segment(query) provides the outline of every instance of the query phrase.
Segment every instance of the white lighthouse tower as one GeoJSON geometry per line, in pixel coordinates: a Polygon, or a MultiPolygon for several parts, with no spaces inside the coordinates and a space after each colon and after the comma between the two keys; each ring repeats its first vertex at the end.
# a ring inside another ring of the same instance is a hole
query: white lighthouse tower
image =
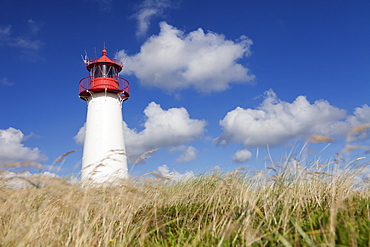
{"type": "Polygon", "coordinates": [[[84,183],[92,183],[97,184],[108,183],[128,177],[127,161],[124,138],[122,111],[122,102],[129,98],[129,82],[121,77],[117,74],[122,70],[123,66],[121,62],[115,59],[108,58],[106,54],[106,49],[102,49],[102,57],[84,61],[87,69],[90,73],[90,76],[83,78],[79,84],[79,97],[87,102],[88,107],[87,111],[86,128],[82,162],[82,171],[81,178],[84,183]]]}

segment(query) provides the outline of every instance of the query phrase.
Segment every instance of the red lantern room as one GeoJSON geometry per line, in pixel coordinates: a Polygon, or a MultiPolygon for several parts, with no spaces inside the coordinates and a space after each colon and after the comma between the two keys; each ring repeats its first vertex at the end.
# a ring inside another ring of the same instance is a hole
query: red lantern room
{"type": "Polygon", "coordinates": [[[112,60],[106,56],[106,49],[103,49],[101,58],[96,58],[89,60],[85,60],[86,69],[90,72],[90,76],[84,78],[80,81],[79,86],[79,94],[80,98],[86,101],[91,94],[91,93],[104,92],[115,93],[120,94],[120,96],[123,101],[129,99],[129,83],[126,79],[119,77],[119,72],[122,70],[123,66],[119,60],[115,59],[112,60]]]}

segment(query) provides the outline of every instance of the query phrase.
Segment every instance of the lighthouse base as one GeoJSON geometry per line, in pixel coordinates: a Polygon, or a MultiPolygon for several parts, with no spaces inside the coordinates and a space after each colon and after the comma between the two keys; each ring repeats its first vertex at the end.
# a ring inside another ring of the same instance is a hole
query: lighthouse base
{"type": "Polygon", "coordinates": [[[101,92],[97,93],[91,92],[87,100],[88,108],[87,113],[86,128],[82,164],[81,178],[83,183],[88,183],[99,184],[116,182],[119,180],[128,178],[127,159],[124,139],[124,135],[122,113],[122,103],[121,98],[118,94],[106,92],[101,92]]]}

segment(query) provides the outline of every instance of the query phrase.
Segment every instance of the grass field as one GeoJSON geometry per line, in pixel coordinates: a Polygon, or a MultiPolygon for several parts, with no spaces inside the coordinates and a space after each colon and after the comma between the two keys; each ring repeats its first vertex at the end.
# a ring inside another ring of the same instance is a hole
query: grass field
{"type": "Polygon", "coordinates": [[[264,171],[249,172],[237,171],[226,173],[213,172],[174,184],[157,174],[156,178],[125,181],[119,186],[94,187],[90,188],[66,182],[63,178],[28,178],[29,186],[20,189],[8,188],[5,179],[0,180],[0,246],[336,246],[370,246],[370,190],[368,180],[358,178],[364,167],[357,165],[356,160],[339,169],[335,169],[335,160],[331,165],[314,162],[307,168],[299,168],[298,160],[290,159],[282,166],[273,164],[264,171]]]}

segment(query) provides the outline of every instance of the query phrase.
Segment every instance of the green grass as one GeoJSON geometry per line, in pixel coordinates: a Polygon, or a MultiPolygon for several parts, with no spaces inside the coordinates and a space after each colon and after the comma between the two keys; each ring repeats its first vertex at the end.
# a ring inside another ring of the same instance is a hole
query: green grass
{"type": "Polygon", "coordinates": [[[343,168],[340,172],[315,163],[312,167],[304,169],[290,169],[288,164],[284,167],[272,165],[267,169],[270,173],[259,172],[247,173],[239,171],[227,173],[211,173],[175,184],[169,184],[166,180],[141,178],[136,181],[125,181],[119,186],[112,186],[88,188],[70,184],[59,178],[34,178],[30,183],[42,185],[16,189],[6,187],[6,181],[0,181],[0,246],[335,246],[370,246],[370,194],[369,185],[364,182],[360,186],[353,183],[362,169],[343,168]]]}

